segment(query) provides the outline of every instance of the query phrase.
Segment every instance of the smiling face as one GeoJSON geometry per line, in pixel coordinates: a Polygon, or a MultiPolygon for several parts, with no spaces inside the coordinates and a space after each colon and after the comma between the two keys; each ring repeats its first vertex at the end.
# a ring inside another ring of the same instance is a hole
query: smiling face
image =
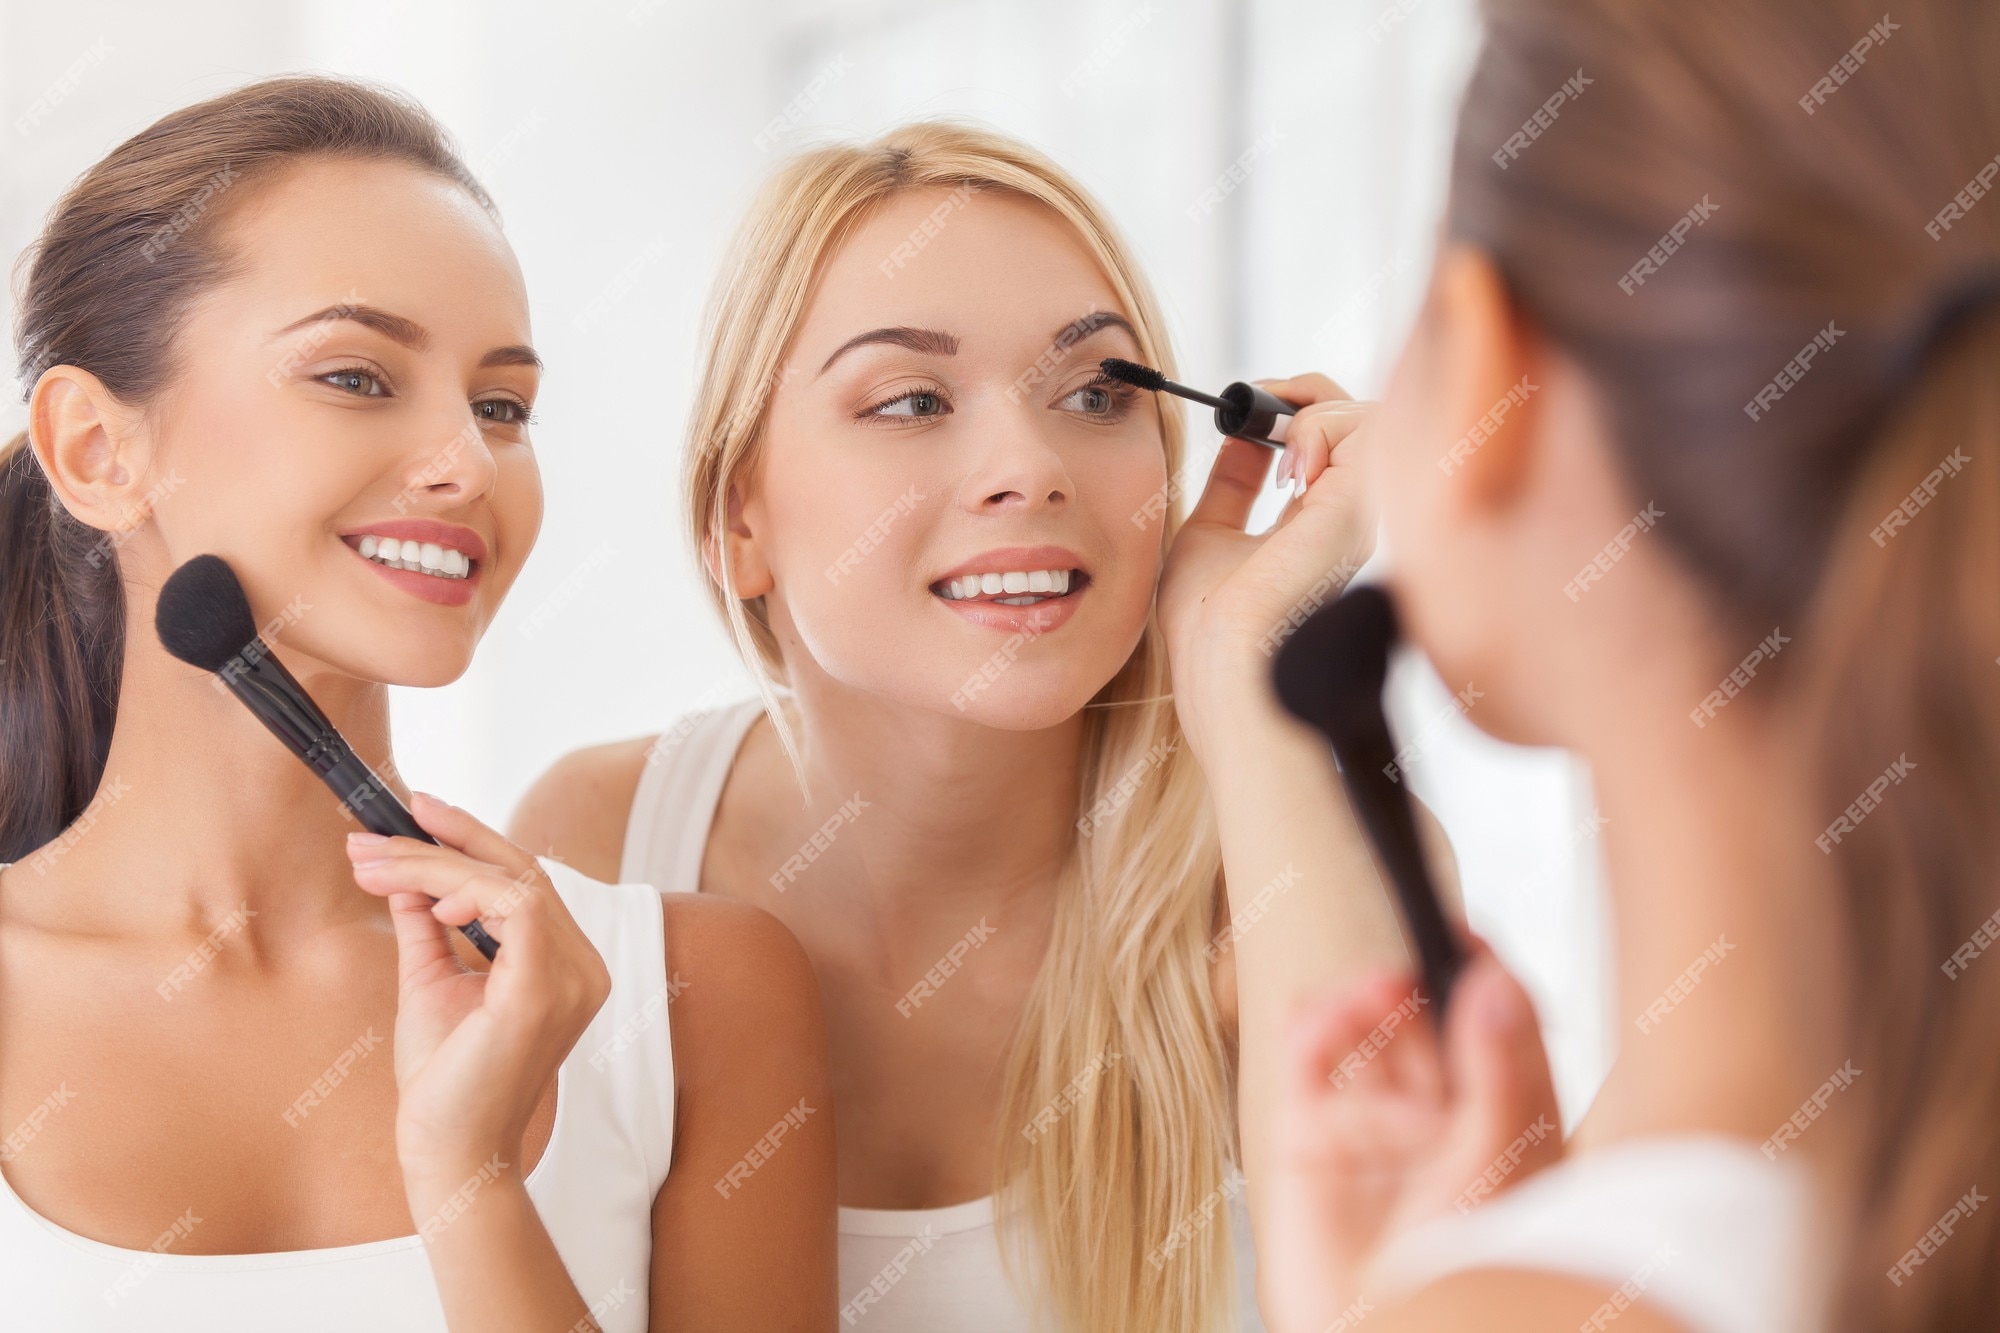
{"type": "Polygon", "coordinates": [[[242,582],[257,616],[299,666],[388,683],[437,686],[459,676],[534,542],[543,503],[526,425],[539,380],[521,274],[495,223],[461,188],[426,172],[392,161],[311,160],[265,183],[225,223],[217,240],[233,261],[234,276],[201,295],[175,342],[177,372],[142,424],[153,445],[147,473],[156,537],[128,544],[119,557],[130,579],[154,586],[183,561],[208,551],[224,557],[242,582]]]}
{"type": "Polygon", "coordinates": [[[755,477],[741,481],[740,521],[733,539],[739,596],[763,595],[795,683],[817,676],[903,703],[1005,728],[1045,728],[1075,714],[1129,660],[1143,633],[1159,574],[1167,476],[1158,406],[1151,395],[1107,380],[1097,368],[1101,357],[1138,358],[1139,346],[1113,288],[1078,235],[1045,206],[1006,192],[921,189],[893,196],[858,225],[827,262],[787,357],[788,375],[773,398],[755,477]]]}

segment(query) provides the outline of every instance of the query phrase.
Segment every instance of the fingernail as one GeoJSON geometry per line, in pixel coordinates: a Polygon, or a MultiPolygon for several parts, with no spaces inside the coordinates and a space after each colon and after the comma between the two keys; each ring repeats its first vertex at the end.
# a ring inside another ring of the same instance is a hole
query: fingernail
{"type": "Polygon", "coordinates": [[[350,832],[347,837],[349,847],[378,845],[388,841],[386,836],[370,832],[350,832]]]}
{"type": "Polygon", "coordinates": [[[352,868],[357,871],[376,868],[390,864],[390,859],[383,858],[359,862],[355,863],[352,868]]]}

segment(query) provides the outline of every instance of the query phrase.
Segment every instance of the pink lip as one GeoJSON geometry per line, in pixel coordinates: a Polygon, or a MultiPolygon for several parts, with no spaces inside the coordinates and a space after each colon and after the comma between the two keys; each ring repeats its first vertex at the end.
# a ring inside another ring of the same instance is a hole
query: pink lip
{"type": "Polygon", "coordinates": [[[1088,585],[1083,585],[1059,598],[1052,598],[1031,606],[1016,606],[982,601],[937,599],[946,609],[972,623],[985,628],[1039,636],[1057,629],[1073,616],[1088,585]]]}
{"type": "Polygon", "coordinates": [[[369,524],[342,534],[341,539],[371,571],[419,599],[442,606],[464,606],[472,600],[481,579],[488,549],[483,537],[470,528],[434,520],[398,519],[369,524]],[[369,535],[452,546],[465,554],[473,564],[464,579],[446,579],[413,571],[395,569],[360,556],[359,539],[369,535]]]}

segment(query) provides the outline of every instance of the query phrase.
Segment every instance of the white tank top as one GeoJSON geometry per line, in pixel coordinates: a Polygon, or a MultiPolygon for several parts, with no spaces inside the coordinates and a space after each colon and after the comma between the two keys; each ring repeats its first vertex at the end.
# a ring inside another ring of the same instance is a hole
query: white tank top
{"type": "MultiPolygon", "coordinates": [[[[662,908],[658,893],[642,884],[603,885],[545,857],[541,862],[569,910],[603,957],[613,981],[610,996],[560,1066],[552,1137],[524,1185],[581,1295],[605,1333],[644,1333],[648,1325],[652,1203],[667,1174],[672,1143],[674,1090],[662,908]]],[[[420,1235],[338,1247],[244,1255],[175,1254],[170,1231],[159,1251],[118,1248],[75,1234],[30,1210],[0,1174],[0,1327],[86,1333],[356,1333],[446,1333],[447,1325],[420,1235]]],[[[0,1128],[0,1161],[34,1149],[22,1126],[0,1128]]]]}
{"type": "MultiPolygon", "coordinates": [[[[869,1333],[1028,1333],[1036,1329],[1031,1302],[1010,1284],[1002,1264],[993,1196],[939,1208],[907,1210],[839,1208],[838,1258],[842,1328],[860,1328],[869,1333]]],[[[683,718],[655,743],[636,789],[625,841],[619,878],[630,883],[650,883],[665,891],[697,891],[704,853],[721,793],[738,749],[763,707],[754,698],[683,718]]],[[[1236,1254],[1241,1333],[1265,1333],[1254,1304],[1254,1256],[1239,1173],[1230,1183],[1229,1211],[1236,1254]]]]}
{"type": "Polygon", "coordinates": [[[1377,1263],[1374,1300],[1391,1302],[1445,1276],[1474,1269],[1538,1270],[1602,1282],[1608,1295],[1583,1328],[1605,1328],[1630,1303],[1644,1302],[1680,1321],[1692,1333],[1805,1333],[1820,1326],[1815,1312],[1822,1274],[1813,1266],[1812,1185],[1804,1165],[1790,1157],[1769,1160],[1750,1142],[1722,1136],[1687,1135],[1632,1140],[1581,1153],[1506,1190],[1402,1234],[1377,1263]]]}

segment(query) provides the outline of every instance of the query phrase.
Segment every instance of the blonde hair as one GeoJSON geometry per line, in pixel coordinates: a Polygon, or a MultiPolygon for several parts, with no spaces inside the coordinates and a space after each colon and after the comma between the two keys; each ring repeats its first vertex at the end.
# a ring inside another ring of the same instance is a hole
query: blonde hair
{"type": "MultiPolygon", "coordinates": [[[[994,1170],[1008,1265],[1018,1282],[1032,1264],[1043,1280],[1031,1295],[1067,1329],[1143,1333],[1224,1326],[1237,1300],[1228,1226],[1212,1223],[1227,1194],[1233,1125],[1229,1080],[1206,954],[1214,924],[1220,855],[1204,780],[1180,741],[1162,632],[1151,616],[1136,652],[1087,709],[1076,846],[1061,875],[1053,934],[1009,1057],[994,1170]]],[[[871,211],[896,194],[934,188],[1005,191],[1043,205],[1067,222],[1096,259],[1134,325],[1142,358],[1172,375],[1174,366],[1158,304],[1109,220],[1074,180],[1042,155],[1005,135],[935,120],[903,126],[870,143],[821,146],[785,164],[754,204],[712,298],[707,359],[692,418],[684,472],[685,510],[697,551],[713,560],[709,585],[795,767],[801,758],[780,700],[786,669],[761,599],[739,599],[722,547],[730,488],[756,464],[769,398],[788,376],[782,364],[823,264],[871,211]]],[[[1164,412],[1161,428],[1168,478],[1179,477],[1185,441],[1177,413],[1164,412]]],[[[1163,551],[1181,522],[1177,487],[1170,482],[1162,533],[1163,551]]]]}

